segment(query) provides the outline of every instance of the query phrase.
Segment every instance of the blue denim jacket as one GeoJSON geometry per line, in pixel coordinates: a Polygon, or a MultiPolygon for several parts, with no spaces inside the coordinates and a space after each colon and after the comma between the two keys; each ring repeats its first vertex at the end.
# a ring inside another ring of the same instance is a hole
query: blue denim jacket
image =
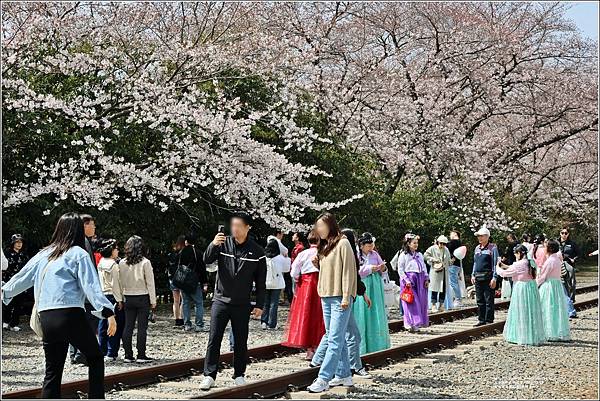
{"type": "Polygon", "coordinates": [[[101,288],[97,271],[93,265],[88,253],[80,247],[74,246],[49,264],[40,291],[39,287],[44,269],[48,263],[48,259],[51,249],[44,249],[36,255],[15,275],[2,287],[2,301],[7,305],[12,298],[33,286],[36,299],[38,312],[46,310],[76,307],[84,308],[86,297],[95,309],[92,313],[97,317],[103,319],[102,312],[103,308],[107,308],[114,312],[114,307],[104,295],[101,288]],[[39,299],[37,296],[39,290],[39,299]]]}

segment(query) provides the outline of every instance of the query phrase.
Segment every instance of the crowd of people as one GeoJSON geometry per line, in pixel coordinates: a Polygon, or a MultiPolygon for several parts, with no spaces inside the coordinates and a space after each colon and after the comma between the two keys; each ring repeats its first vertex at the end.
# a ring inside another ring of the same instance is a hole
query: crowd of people
{"type": "MultiPolygon", "coordinates": [[[[355,375],[369,378],[369,373],[362,364],[360,356],[391,347],[385,291],[391,269],[398,274],[397,299],[406,330],[415,332],[429,325],[429,314],[461,306],[467,290],[463,264],[467,251],[458,231],[442,234],[423,253],[419,252],[419,236],[411,232],[405,234],[400,249],[389,264],[378,253],[375,236],[367,231],[358,235],[350,228],[340,228],[334,215],[326,212],[320,215],[308,235],[298,232],[292,234],[293,247],[290,251],[282,242],[285,233],[278,231],[268,237],[264,248],[251,235],[252,218],[246,212],[234,212],[230,218],[228,231],[223,225],[205,250],[196,248],[196,235],[192,233],[177,238],[168,257],[167,273],[173,297],[173,315],[175,326],[187,331],[208,332],[203,381],[199,387],[205,391],[214,386],[217,377],[222,339],[229,324],[229,342],[234,354],[234,383],[244,385],[250,317],[260,320],[262,330],[278,328],[279,307],[282,296],[290,303],[283,339],[284,345],[305,350],[310,367],[319,367],[318,377],[308,389],[312,392],[322,392],[333,386],[351,386],[355,375]],[[204,322],[204,295],[209,285],[213,287],[209,324],[204,322]]],[[[104,364],[117,360],[121,344],[124,350],[123,361],[143,363],[153,360],[146,353],[148,323],[157,305],[154,272],[142,239],[135,235],[126,240],[122,259],[118,240],[110,238],[99,239],[95,234],[95,222],[93,216],[68,213],[60,217],[49,245],[29,260],[22,254],[23,236],[13,234],[5,256],[3,251],[3,328],[18,331],[24,293],[33,287],[36,307],[33,312],[40,319],[46,367],[42,398],[60,398],[60,383],[68,350],[73,362],[89,366],[90,398],[103,398],[104,364]],[[137,326],[136,357],[133,352],[133,333],[137,326]]],[[[546,341],[566,341],[570,340],[569,319],[577,317],[573,305],[576,285],[574,264],[578,257],[578,248],[569,238],[569,229],[562,229],[558,240],[523,235],[521,243],[513,233],[507,236],[508,245],[502,254],[490,240],[490,232],[484,225],[475,234],[479,243],[474,250],[470,281],[475,293],[478,309],[478,326],[493,323],[496,291],[511,301],[503,334],[507,342],[535,346],[546,341]]]]}

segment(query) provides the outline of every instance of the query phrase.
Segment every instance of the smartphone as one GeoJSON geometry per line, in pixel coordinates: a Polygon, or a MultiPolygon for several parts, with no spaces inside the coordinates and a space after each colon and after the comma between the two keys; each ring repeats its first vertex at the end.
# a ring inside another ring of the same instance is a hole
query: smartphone
{"type": "Polygon", "coordinates": [[[218,233],[223,233],[224,235],[225,231],[225,226],[223,225],[219,225],[218,228],[218,233]]]}

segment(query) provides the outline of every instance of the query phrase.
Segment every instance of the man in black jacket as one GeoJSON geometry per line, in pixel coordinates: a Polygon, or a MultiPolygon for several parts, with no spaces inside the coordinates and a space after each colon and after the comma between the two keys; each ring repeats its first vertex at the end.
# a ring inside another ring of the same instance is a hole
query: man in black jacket
{"type": "Polygon", "coordinates": [[[218,261],[218,269],[214,295],[211,311],[210,333],[205,360],[204,373],[205,377],[200,386],[201,390],[207,390],[214,386],[218,368],[221,344],[225,329],[230,320],[234,339],[234,378],[236,386],[245,384],[244,376],[247,362],[247,343],[251,303],[250,298],[254,283],[256,290],[256,306],[252,310],[252,314],[257,318],[261,316],[264,303],[266,274],[266,259],[263,248],[254,241],[248,237],[251,220],[250,216],[244,212],[235,212],[230,219],[231,236],[226,236],[221,232],[217,234],[204,253],[204,263],[209,264],[218,261]]]}

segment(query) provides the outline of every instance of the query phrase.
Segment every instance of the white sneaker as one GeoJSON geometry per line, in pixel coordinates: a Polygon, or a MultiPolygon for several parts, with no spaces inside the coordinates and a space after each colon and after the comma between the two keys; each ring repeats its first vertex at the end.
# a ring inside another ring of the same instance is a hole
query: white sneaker
{"type": "Polygon", "coordinates": [[[462,303],[458,300],[454,300],[453,305],[454,308],[458,308],[462,307],[462,303]]]}
{"type": "Polygon", "coordinates": [[[329,383],[330,388],[331,387],[340,386],[350,387],[354,385],[353,384],[352,376],[351,376],[344,378],[334,377],[329,383]]]}
{"type": "Polygon", "coordinates": [[[433,305],[431,309],[431,313],[437,313],[438,311],[438,307],[437,305],[433,305]]]}
{"type": "Polygon", "coordinates": [[[21,328],[17,326],[13,326],[15,327],[10,327],[10,330],[14,332],[22,331],[21,330],[21,328]]]}
{"type": "Polygon", "coordinates": [[[104,356],[104,361],[107,362],[112,362],[116,361],[117,358],[116,357],[104,356]]]}
{"type": "Polygon", "coordinates": [[[8,329],[10,327],[8,323],[3,323],[2,327],[4,328],[2,329],[8,329]]]}
{"type": "Polygon", "coordinates": [[[262,324],[261,322],[261,328],[264,330],[268,329],[267,328],[267,324],[263,322],[262,324]]]}
{"type": "Polygon", "coordinates": [[[324,391],[329,390],[329,384],[325,381],[319,377],[307,388],[309,392],[314,393],[319,393],[324,391]]]}
{"type": "Polygon", "coordinates": [[[372,377],[366,370],[364,367],[359,370],[355,372],[355,375],[359,377],[361,377],[367,379],[372,377]]]}
{"type": "Polygon", "coordinates": [[[234,379],[234,382],[236,386],[245,385],[246,383],[245,378],[243,376],[239,376],[234,379]]]}
{"type": "Polygon", "coordinates": [[[215,385],[215,380],[210,376],[205,376],[200,385],[200,389],[206,391],[208,390],[215,385]]]}

